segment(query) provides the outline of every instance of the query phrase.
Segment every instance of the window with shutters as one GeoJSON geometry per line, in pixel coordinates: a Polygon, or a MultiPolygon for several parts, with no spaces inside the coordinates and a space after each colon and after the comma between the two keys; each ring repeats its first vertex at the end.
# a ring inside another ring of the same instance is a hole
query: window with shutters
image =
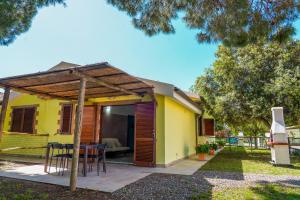
{"type": "Polygon", "coordinates": [[[12,110],[11,129],[12,132],[31,133],[34,133],[35,123],[35,119],[36,107],[20,107],[16,108],[13,108],[12,110]]]}
{"type": "Polygon", "coordinates": [[[72,115],[72,112],[73,108],[72,104],[63,104],[61,110],[61,121],[60,125],[61,125],[60,129],[60,133],[63,134],[71,134],[72,115]]]}
{"type": "Polygon", "coordinates": [[[215,133],[214,128],[214,119],[204,119],[204,123],[205,135],[212,136],[214,136],[214,131],[215,133]]]}

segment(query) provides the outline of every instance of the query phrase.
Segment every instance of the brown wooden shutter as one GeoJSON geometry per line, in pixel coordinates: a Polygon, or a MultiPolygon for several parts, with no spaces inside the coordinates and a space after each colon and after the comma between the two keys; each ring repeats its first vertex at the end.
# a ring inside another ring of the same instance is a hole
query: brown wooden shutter
{"type": "Polygon", "coordinates": [[[14,108],[12,112],[12,118],[11,131],[14,132],[21,132],[22,128],[23,113],[23,109],[21,108],[14,108]]]}
{"type": "Polygon", "coordinates": [[[204,119],[205,135],[214,136],[214,119],[204,119]]]}
{"type": "Polygon", "coordinates": [[[141,103],[136,105],[135,112],[135,148],[134,161],[136,165],[141,166],[154,167],[155,165],[155,105],[154,101],[149,103],[141,103]]]}
{"type": "Polygon", "coordinates": [[[62,113],[61,111],[62,115],[61,120],[62,120],[61,125],[61,133],[65,133],[69,134],[71,133],[71,129],[72,113],[72,105],[63,105],[62,108],[62,113]]]}
{"type": "Polygon", "coordinates": [[[96,115],[96,106],[85,106],[84,108],[82,125],[81,140],[82,143],[92,143],[96,141],[95,139],[96,115]]]}
{"type": "Polygon", "coordinates": [[[27,133],[33,133],[34,131],[34,122],[35,112],[35,108],[24,108],[24,115],[23,124],[23,128],[22,132],[27,133]]]}

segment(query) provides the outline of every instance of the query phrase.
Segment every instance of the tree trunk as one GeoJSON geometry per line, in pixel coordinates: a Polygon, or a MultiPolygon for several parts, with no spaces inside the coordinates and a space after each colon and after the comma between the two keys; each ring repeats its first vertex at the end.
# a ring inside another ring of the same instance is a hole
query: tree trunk
{"type": "Polygon", "coordinates": [[[255,149],[258,149],[257,136],[253,137],[255,138],[255,149]]]}

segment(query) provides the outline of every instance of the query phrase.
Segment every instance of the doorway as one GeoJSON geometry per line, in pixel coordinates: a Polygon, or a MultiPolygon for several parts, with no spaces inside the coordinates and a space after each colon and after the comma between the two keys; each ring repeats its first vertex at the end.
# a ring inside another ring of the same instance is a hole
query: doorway
{"type": "Polygon", "coordinates": [[[116,106],[105,106],[102,108],[101,121],[101,142],[107,145],[107,160],[111,162],[120,163],[125,163],[130,164],[134,163],[135,137],[135,105],[120,105],[116,106]]]}

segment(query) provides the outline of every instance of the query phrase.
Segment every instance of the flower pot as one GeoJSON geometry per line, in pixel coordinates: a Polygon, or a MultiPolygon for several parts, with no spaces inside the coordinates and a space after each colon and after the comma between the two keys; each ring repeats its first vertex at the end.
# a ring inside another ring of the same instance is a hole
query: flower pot
{"type": "Polygon", "coordinates": [[[198,154],[198,158],[200,161],[204,161],[205,159],[205,153],[200,153],[198,154]]]}
{"type": "Polygon", "coordinates": [[[209,155],[214,155],[215,154],[215,150],[214,149],[210,149],[209,151],[209,155]]]}

